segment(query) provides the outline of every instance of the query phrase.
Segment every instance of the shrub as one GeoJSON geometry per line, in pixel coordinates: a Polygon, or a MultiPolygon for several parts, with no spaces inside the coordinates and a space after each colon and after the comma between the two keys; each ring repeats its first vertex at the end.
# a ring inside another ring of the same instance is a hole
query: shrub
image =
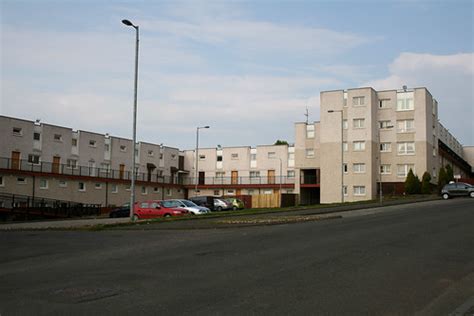
{"type": "Polygon", "coordinates": [[[416,177],[411,169],[410,169],[405,181],[405,192],[408,194],[415,194],[420,193],[421,185],[420,181],[417,175],[416,177]]]}
{"type": "Polygon", "coordinates": [[[454,180],[454,176],[452,166],[448,164],[447,166],[446,164],[446,173],[447,183],[449,183],[449,182],[454,180]]]}
{"type": "Polygon", "coordinates": [[[439,171],[438,178],[438,191],[440,192],[443,187],[448,183],[446,170],[445,169],[444,167],[441,167],[439,171]]]}
{"type": "Polygon", "coordinates": [[[431,192],[431,185],[430,183],[431,179],[431,175],[428,173],[430,172],[425,172],[422,177],[421,189],[421,193],[424,194],[430,194],[431,192]]]}

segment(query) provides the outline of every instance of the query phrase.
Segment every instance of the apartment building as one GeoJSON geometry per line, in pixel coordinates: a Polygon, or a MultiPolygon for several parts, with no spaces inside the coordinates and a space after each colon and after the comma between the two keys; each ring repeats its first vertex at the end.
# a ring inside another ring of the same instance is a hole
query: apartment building
{"type": "MultiPolygon", "coordinates": [[[[102,206],[120,205],[128,201],[130,196],[131,160],[132,140],[80,130],[75,131],[70,128],[8,117],[0,116],[0,132],[2,136],[0,146],[0,193],[7,193],[85,203],[101,204],[102,206]]],[[[137,173],[136,195],[138,200],[184,197],[184,190],[182,185],[184,173],[182,158],[180,163],[180,149],[140,141],[137,145],[135,169],[137,173]]]]}
{"type": "Polygon", "coordinates": [[[221,196],[266,194],[283,193],[294,193],[295,173],[295,155],[293,146],[283,145],[264,145],[253,147],[246,146],[238,147],[198,148],[197,171],[196,174],[196,150],[184,150],[185,169],[190,171],[190,175],[185,184],[190,196],[197,195],[208,195],[221,196]]]}
{"type": "Polygon", "coordinates": [[[450,163],[456,173],[463,177],[470,176],[470,166],[464,159],[461,145],[438,121],[438,104],[426,88],[380,91],[369,88],[359,88],[346,90],[326,91],[321,93],[320,112],[320,121],[313,124],[296,123],[295,130],[296,165],[304,181],[300,181],[299,191],[302,203],[314,203],[315,198],[320,197],[320,203],[367,200],[376,198],[382,184],[383,192],[394,193],[401,193],[408,172],[411,168],[420,178],[425,171],[429,172],[433,183],[437,183],[437,176],[440,167],[450,163]],[[311,177],[317,178],[311,182],[311,177]]]}

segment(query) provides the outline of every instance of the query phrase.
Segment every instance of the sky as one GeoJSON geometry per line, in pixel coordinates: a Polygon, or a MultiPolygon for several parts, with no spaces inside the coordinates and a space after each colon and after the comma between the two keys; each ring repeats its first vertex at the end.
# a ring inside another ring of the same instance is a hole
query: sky
{"type": "Polygon", "coordinates": [[[128,19],[140,27],[137,133],[138,140],[185,149],[195,148],[196,127],[209,125],[210,129],[200,131],[200,147],[233,146],[251,146],[272,144],[278,139],[294,142],[294,123],[304,121],[307,107],[310,121],[319,121],[319,95],[321,91],[371,86],[376,89],[399,89],[404,85],[411,87],[426,87],[439,102],[439,119],[463,145],[474,145],[474,1],[272,1],[268,0],[238,1],[65,1],[0,0],[0,101],[0,114],[90,131],[128,138],[132,137],[133,91],[135,47],[135,30],[122,24],[121,19],[128,19]]]}

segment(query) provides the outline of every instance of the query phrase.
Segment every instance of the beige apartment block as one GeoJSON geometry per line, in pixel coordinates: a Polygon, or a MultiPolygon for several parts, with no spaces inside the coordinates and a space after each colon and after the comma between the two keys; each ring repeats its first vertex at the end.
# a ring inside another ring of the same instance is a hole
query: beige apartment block
{"type": "Polygon", "coordinates": [[[190,171],[186,184],[190,196],[197,195],[212,195],[217,196],[232,195],[272,194],[281,191],[285,193],[294,193],[295,163],[294,147],[285,145],[263,145],[254,147],[245,146],[239,147],[198,148],[197,174],[196,170],[196,150],[184,150],[185,169],[190,171]],[[198,192],[194,191],[197,183],[198,192]]]}

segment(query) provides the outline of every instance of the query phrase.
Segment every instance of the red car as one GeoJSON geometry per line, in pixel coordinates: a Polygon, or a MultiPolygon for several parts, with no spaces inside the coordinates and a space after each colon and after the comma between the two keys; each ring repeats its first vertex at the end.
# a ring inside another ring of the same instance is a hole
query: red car
{"type": "Polygon", "coordinates": [[[179,208],[170,208],[162,206],[159,201],[147,201],[139,202],[135,203],[134,210],[134,220],[141,219],[148,219],[152,218],[163,217],[180,216],[188,214],[187,210],[179,208]]]}

